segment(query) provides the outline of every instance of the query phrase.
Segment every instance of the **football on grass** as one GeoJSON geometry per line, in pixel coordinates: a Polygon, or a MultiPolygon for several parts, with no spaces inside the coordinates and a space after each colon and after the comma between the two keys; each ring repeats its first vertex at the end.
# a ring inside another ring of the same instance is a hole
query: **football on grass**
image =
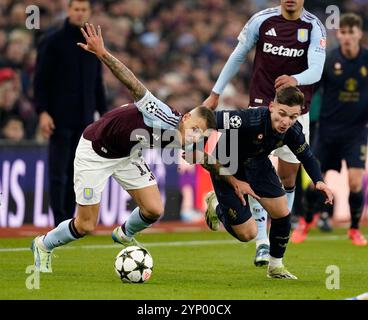
{"type": "Polygon", "coordinates": [[[119,277],[123,282],[140,283],[147,281],[151,276],[153,268],[153,261],[152,257],[148,251],[143,248],[136,246],[129,246],[120,251],[116,257],[114,266],[116,272],[119,277]]]}

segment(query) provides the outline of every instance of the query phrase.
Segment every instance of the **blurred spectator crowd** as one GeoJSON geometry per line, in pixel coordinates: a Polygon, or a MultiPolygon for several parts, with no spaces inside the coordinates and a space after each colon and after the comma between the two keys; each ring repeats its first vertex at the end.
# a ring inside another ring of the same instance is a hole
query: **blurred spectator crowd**
{"type": "MultiPolygon", "coordinates": [[[[279,5],[279,0],[102,0],[92,0],[93,14],[91,22],[101,26],[106,46],[116,57],[124,62],[145,84],[156,95],[181,112],[185,112],[202,102],[209,94],[220,71],[237,42],[237,36],[251,15],[262,9],[279,5]]],[[[43,142],[38,130],[38,118],[33,105],[33,80],[38,43],[41,36],[51,28],[55,28],[64,21],[68,0],[23,0],[0,0],[0,138],[18,142],[28,138],[43,142]],[[31,5],[37,5],[40,9],[40,30],[27,30],[25,23],[27,17],[26,8],[31,5]]],[[[365,23],[365,31],[364,45],[368,44],[368,0],[336,0],[328,1],[306,0],[305,7],[325,22],[328,16],[324,10],[330,4],[337,5],[342,12],[352,11],[363,15],[365,23]]],[[[243,65],[241,71],[226,89],[222,97],[221,106],[242,107],[248,104],[248,83],[252,65],[248,59],[243,65]]],[[[133,101],[128,92],[105,67],[104,77],[109,109],[133,101]]],[[[328,30],[330,48],[334,47],[334,30],[328,30]]]]}

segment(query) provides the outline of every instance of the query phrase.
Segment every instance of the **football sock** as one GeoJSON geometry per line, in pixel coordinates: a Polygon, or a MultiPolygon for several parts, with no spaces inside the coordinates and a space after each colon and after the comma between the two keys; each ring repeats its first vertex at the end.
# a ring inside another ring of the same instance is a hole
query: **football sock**
{"type": "Polygon", "coordinates": [[[287,216],[277,219],[271,218],[271,224],[269,237],[270,239],[270,256],[276,258],[282,258],[284,255],[289,238],[291,227],[291,216],[290,212],[287,216]]]}
{"type": "Polygon", "coordinates": [[[149,227],[159,219],[154,219],[145,217],[140,210],[139,207],[136,207],[128,218],[124,223],[122,226],[122,229],[126,236],[131,237],[133,237],[136,233],[145,229],[149,227]]]}
{"type": "Polygon", "coordinates": [[[288,205],[287,203],[288,209],[291,213],[293,207],[295,195],[295,185],[294,187],[288,188],[285,187],[286,197],[287,195],[287,199],[288,205]]]}
{"type": "Polygon", "coordinates": [[[359,227],[359,221],[362,214],[363,203],[364,199],[363,195],[363,191],[359,191],[361,192],[350,192],[349,197],[349,202],[351,214],[351,228],[354,229],[358,229],[359,227]]]}
{"type": "Polygon", "coordinates": [[[256,238],[255,237],[257,247],[262,244],[268,244],[269,246],[269,241],[267,231],[267,214],[266,210],[262,207],[260,203],[250,196],[248,196],[248,199],[253,218],[254,218],[257,224],[258,230],[256,238]]]}
{"type": "Polygon", "coordinates": [[[82,237],[78,232],[74,224],[75,218],[67,220],[62,222],[55,228],[46,234],[43,238],[42,244],[47,251],[50,251],[55,248],[76,240],[82,237]]]}
{"type": "Polygon", "coordinates": [[[272,267],[279,267],[283,266],[283,262],[282,260],[284,259],[280,258],[275,258],[271,256],[269,262],[269,266],[272,267]]]}
{"type": "Polygon", "coordinates": [[[234,231],[232,227],[227,221],[225,218],[225,216],[222,211],[220,205],[218,205],[216,206],[216,210],[217,216],[218,216],[220,220],[223,224],[225,228],[228,232],[230,234],[237,239],[240,240],[237,235],[234,231]]]}

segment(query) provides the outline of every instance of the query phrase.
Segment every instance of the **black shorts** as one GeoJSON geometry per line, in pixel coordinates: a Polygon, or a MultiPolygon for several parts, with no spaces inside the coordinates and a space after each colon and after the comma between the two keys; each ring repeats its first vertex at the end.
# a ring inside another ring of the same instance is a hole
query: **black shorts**
{"type": "MultiPolygon", "coordinates": [[[[276,198],[285,195],[285,192],[270,160],[267,158],[260,161],[253,161],[235,175],[237,179],[248,182],[253,190],[258,196],[266,198],[276,198]]],[[[252,216],[247,198],[246,199],[247,204],[244,207],[243,205],[232,187],[227,183],[220,179],[214,178],[211,174],[211,177],[215,192],[222,212],[229,225],[238,225],[243,223],[250,219],[252,216]]]]}
{"type": "Polygon", "coordinates": [[[272,163],[268,157],[262,157],[264,158],[254,159],[251,162],[244,165],[244,169],[236,174],[235,177],[241,180],[248,182],[253,190],[258,196],[266,198],[277,198],[286,194],[284,190],[280,179],[272,163]]]}
{"type": "Polygon", "coordinates": [[[367,145],[367,137],[365,133],[354,137],[345,138],[325,137],[317,135],[315,144],[313,150],[316,157],[320,163],[322,174],[330,170],[335,170],[339,172],[341,170],[342,160],[345,160],[348,168],[365,168],[367,145]]]}
{"type": "Polygon", "coordinates": [[[227,183],[221,180],[215,178],[211,175],[212,181],[218,202],[227,224],[232,225],[238,225],[243,223],[249,220],[252,216],[247,198],[246,199],[246,206],[244,206],[234,191],[234,189],[227,183]]]}

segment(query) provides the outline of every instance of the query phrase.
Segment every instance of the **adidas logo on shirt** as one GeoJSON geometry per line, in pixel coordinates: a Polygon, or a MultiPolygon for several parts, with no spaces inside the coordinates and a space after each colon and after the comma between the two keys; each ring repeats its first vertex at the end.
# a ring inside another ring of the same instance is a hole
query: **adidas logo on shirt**
{"type": "Polygon", "coordinates": [[[277,36],[276,32],[274,28],[273,28],[269,30],[265,33],[265,35],[272,36],[276,37],[277,36]]]}

